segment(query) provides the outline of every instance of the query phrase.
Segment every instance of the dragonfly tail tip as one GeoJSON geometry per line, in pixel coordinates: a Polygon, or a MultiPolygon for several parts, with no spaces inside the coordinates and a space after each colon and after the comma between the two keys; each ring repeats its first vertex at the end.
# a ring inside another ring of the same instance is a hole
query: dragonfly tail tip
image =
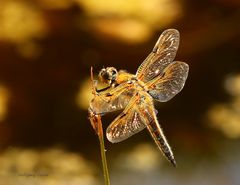
{"type": "Polygon", "coordinates": [[[174,167],[177,167],[177,164],[175,159],[171,159],[170,161],[174,167]]]}

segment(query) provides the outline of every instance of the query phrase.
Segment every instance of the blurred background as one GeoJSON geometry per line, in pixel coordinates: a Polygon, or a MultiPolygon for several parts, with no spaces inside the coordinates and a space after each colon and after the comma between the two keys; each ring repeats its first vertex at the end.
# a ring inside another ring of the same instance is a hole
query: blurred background
{"type": "MultiPolygon", "coordinates": [[[[186,61],[190,67],[189,76],[182,92],[167,103],[156,103],[159,121],[173,149],[178,165],[177,169],[172,167],[157,148],[146,130],[121,143],[113,144],[105,141],[112,185],[130,185],[134,184],[163,185],[240,185],[240,179],[240,66],[240,0],[204,0],[200,1],[180,0],[130,0],[126,1],[116,0],[28,0],[0,0],[0,185],[94,185],[103,185],[102,168],[98,141],[87,117],[87,110],[91,96],[90,83],[90,66],[94,67],[95,75],[104,66],[112,66],[135,73],[138,67],[152,49],[162,31],[168,28],[177,28],[182,36],[176,60],[186,61]]],[[[120,112],[103,116],[104,130],[120,112]]]]}

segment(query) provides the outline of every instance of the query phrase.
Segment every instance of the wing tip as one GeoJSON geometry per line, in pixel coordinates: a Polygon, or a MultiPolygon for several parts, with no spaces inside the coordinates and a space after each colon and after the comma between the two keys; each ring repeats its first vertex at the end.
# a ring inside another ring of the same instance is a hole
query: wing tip
{"type": "Polygon", "coordinates": [[[111,133],[107,131],[106,134],[106,136],[109,142],[113,143],[117,143],[122,141],[123,140],[113,137],[112,133],[111,133]]]}
{"type": "Polygon", "coordinates": [[[169,31],[179,33],[179,31],[177,29],[173,28],[169,28],[164,31],[165,33],[165,31],[168,32],[169,31]]]}
{"type": "Polygon", "coordinates": [[[115,143],[112,137],[112,134],[108,132],[106,132],[106,136],[109,142],[114,143],[115,143]]]}
{"type": "Polygon", "coordinates": [[[164,30],[162,33],[163,35],[168,34],[172,34],[178,37],[179,39],[180,35],[180,32],[178,30],[173,28],[171,28],[164,30]]]}

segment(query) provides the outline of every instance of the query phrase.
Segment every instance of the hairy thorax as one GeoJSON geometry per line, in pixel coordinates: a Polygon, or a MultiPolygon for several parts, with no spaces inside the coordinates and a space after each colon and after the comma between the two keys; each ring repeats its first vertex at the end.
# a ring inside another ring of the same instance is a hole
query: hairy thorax
{"type": "Polygon", "coordinates": [[[128,73],[124,72],[120,72],[117,79],[116,78],[116,82],[117,84],[128,83],[132,85],[132,86],[129,87],[136,89],[134,90],[136,91],[148,91],[148,89],[145,83],[138,79],[137,79],[135,75],[128,73]]]}

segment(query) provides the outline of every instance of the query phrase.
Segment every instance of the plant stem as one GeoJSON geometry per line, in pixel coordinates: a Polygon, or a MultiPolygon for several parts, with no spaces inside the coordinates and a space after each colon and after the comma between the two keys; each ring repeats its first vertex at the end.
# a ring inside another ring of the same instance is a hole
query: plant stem
{"type": "Polygon", "coordinates": [[[105,181],[105,185],[110,185],[110,181],[108,169],[106,156],[106,152],[105,147],[103,134],[102,125],[101,119],[102,118],[98,117],[98,136],[100,144],[101,155],[103,168],[104,179],[105,181]]]}
{"type": "Polygon", "coordinates": [[[103,173],[105,182],[105,185],[110,185],[110,181],[108,169],[107,164],[106,154],[104,141],[103,132],[102,126],[101,117],[100,115],[94,114],[89,108],[89,118],[92,126],[98,136],[99,141],[100,145],[101,156],[103,169],[103,173]]]}

